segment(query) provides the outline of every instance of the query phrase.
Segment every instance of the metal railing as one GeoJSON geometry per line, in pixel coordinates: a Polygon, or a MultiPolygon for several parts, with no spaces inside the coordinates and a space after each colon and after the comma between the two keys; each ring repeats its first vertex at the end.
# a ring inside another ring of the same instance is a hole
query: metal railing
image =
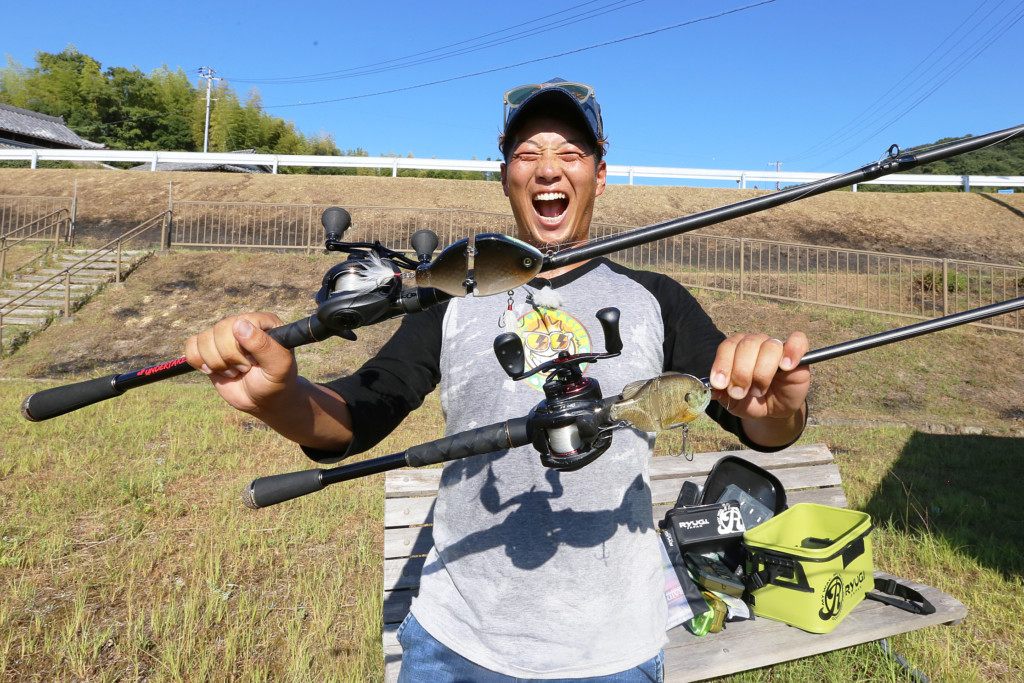
{"type": "Polygon", "coordinates": [[[48,241],[52,238],[39,238],[38,234],[53,230],[52,241],[55,248],[59,243],[62,226],[71,222],[67,209],[61,208],[55,211],[45,215],[15,229],[8,233],[4,231],[0,236],[0,279],[5,278],[7,255],[9,250],[25,242],[43,239],[48,241]],[[28,230],[37,224],[40,224],[33,230],[28,230]]]}
{"type": "Polygon", "coordinates": [[[61,271],[44,280],[0,306],[0,349],[2,349],[3,322],[4,316],[10,316],[51,291],[64,286],[63,318],[71,317],[71,276],[95,263],[110,253],[116,254],[115,267],[115,282],[122,282],[122,254],[123,246],[155,227],[165,225],[169,210],[154,216],[101,246],[91,251],[76,261],[64,267],[61,271]]]}
{"type": "MultiPolygon", "coordinates": [[[[28,225],[33,224],[43,218],[63,210],[69,221],[73,223],[76,197],[30,196],[14,196],[0,195],[0,234],[13,235],[28,225]]],[[[70,239],[70,223],[64,222],[69,228],[64,237],[65,241],[70,239]]],[[[31,241],[47,241],[50,237],[36,237],[31,241]]],[[[60,235],[55,235],[53,239],[59,239],[60,235]]]]}
{"type": "MultiPolygon", "coordinates": [[[[322,212],[331,205],[260,204],[217,202],[173,201],[165,244],[183,247],[253,249],[283,249],[314,250],[322,247],[324,234],[320,219],[322,212]]],[[[512,215],[495,213],[449,209],[377,207],[348,207],[353,223],[345,238],[351,241],[371,241],[379,239],[388,247],[399,250],[408,249],[411,236],[416,230],[429,229],[437,233],[442,246],[472,234],[490,231],[514,235],[515,225],[512,215]]]]}
{"type": "MultiPolygon", "coordinates": [[[[611,258],[633,268],[661,271],[694,288],[869,312],[924,319],[950,314],[1024,295],[1024,268],[967,261],[899,255],[876,252],[690,233],[623,250],[611,258]]],[[[317,250],[322,245],[323,231],[318,218],[326,205],[260,205],[207,202],[174,202],[171,241],[175,246],[317,250]]],[[[437,233],[442,247],[471,234],[486,232],[516,234],[512,215],[474,211],[401,207],[349,207],[353,225],[345,237],[351,241],[378,241],[395,250],[408,250],[411,236],[416,230],[429,229],[437,233]]],[[[1014,312],[979,325],[1024,333],[1024,317],[1014,312]]],[[[611,236],[634,228],[594,221],[591,234],[595,237],[611,236]]]]}

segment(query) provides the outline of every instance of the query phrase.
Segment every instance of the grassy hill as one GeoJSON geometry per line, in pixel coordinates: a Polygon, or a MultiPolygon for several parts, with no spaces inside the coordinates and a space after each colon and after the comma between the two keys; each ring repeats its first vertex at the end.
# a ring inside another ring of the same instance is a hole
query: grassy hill
{"type": "MultiPolygon", "coordinates": [[[[77,182],[79,235],[111,236],[166,209],[172,186],[175,200],[315,204],[334,204],[344,206],[439,207],[508,213],[508,205],[497,182],[346,176],[258,175],[89,170],[48,170],[0,169],[0,195],[39,196],[72,196],[77,182]]],[[[1010,195],[938,192],[914,193],[837,191],[703,229],[708,234],[733,236],[992,262],[1015,265],[1024,261],[1024,192],[1010,195]]],[[[626,226],[640,226],[692,214],[763,194],[766,190],[610,185],[596,203],[595,219],[626,226]]]]}

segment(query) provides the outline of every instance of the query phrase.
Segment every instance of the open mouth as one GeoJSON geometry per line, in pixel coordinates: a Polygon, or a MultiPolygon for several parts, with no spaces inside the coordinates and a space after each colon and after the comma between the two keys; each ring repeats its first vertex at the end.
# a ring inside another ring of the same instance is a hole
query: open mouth
{"type": "Polygon", "coordinates": [[[567,211],[569,204],[567,196],[561,192],[546,192],[535,195],[533,199],[533,206],[536,214],[541,222],[545,225],[552,227],[556,227],[560,225],[567,211]]]}

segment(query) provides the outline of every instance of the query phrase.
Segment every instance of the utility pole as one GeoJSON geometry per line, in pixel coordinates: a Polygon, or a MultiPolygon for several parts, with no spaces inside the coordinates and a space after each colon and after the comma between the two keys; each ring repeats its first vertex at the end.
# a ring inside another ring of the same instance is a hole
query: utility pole
{"type": "Polygon", "coordinates": [[[205,118],[204,141],[203,153],[207,153],[209,144],[209,128],[212,84],[214,80],[218,81],[223,80],[212,75],[216,73],[212,68],[204,66],[199,68],[199,77],[207,79],[206,107],[205,118]]]}
{"type": "MultiPolygon", "coordinates": [[[[769,167],[770,166],[775,163],[775,172],[777,173],[781,170],[782,166],[782,162],[779,161],[775,162],[768,162],[769,167]]],[[[777,179],[775,182],[775,189],[778,189],[780,185],[777,179]]]]}

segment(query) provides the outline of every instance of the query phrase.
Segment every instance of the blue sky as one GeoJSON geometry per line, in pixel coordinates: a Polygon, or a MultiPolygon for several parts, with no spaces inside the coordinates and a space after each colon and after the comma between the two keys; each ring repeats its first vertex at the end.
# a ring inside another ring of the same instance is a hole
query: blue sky
{"type": "Polygon", "coordinates": [[[859,0],[855,3],[820,0],[567,0],[494,2],[218,2],[139,3],[110,0],[105,3],[16,3],[6,8],[0,51],[24,66],[32,66],[35,51],[58,52],[71,43],[106,66],[136,66],[147,73],[164,65],[183,69],[198,84],[198,66],[210,66],[242,96],[255,87],[270,113],[292,121],[304,134],[331,133],[340,149],[362,147],[370,152],[445,158],[494,158],[505,89],[558,76],[595,86],[610,142],[609,164],[765,170],[843,172],[880,157],[893,142],[905,147],[949,137],[989,132],[1024,122],[1024,90],[1021,86],[1024,0],[859,0]],[[296,78],[334,72],[330,78],[296,78]]]}

